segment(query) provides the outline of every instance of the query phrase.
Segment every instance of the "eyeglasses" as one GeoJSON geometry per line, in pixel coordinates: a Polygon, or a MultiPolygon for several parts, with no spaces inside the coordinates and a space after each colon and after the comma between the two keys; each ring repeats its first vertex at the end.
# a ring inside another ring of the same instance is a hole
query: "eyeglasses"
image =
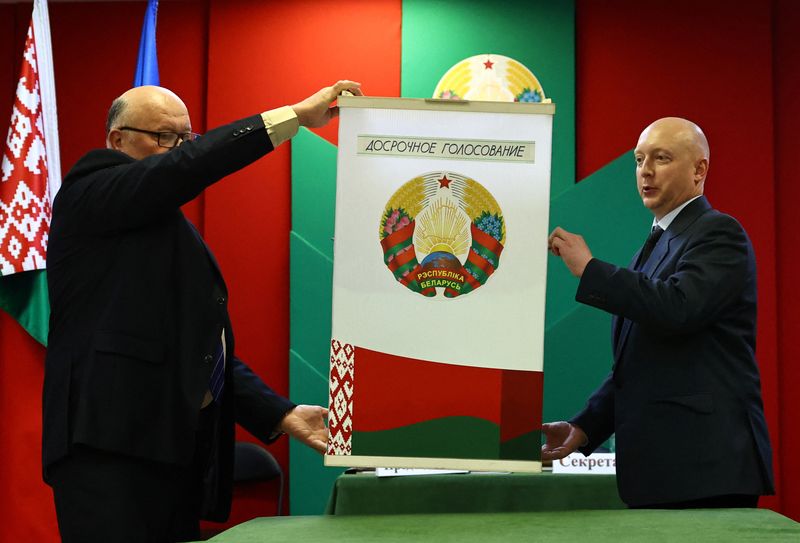
{"type": "Polygon", "coordinates": [[[127,126],[117,128],[120,130],[127,130],[151,135],[156,137],[158,145],[161,147],[172,149],[184,142],[189,141],[193,141],[200,137],[200,134],[192,132],[179,133],[171,132],[159,132],[146,130],[127,126]]]}

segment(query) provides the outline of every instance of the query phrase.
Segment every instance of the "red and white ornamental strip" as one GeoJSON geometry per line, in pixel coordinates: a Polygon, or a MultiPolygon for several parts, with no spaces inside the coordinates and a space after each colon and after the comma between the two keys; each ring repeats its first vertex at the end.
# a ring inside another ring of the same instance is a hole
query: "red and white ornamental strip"
{"type": "Polygon", "coordinates": [[[0,274],[4,275],[45,268],[52,199],[60,186],[60,162],[48,14],[46,0],[36,0],[27,36],[19,79],[8,132],[0,164],[0,274]]]}
{"type": "Polygon", "coordinates": [[[329,432],[327,455],[352,455],[352,426],[354,375],[355,349],[353,345],[333,339],[331,343],[330,390],[328,422],[329,432]]]}

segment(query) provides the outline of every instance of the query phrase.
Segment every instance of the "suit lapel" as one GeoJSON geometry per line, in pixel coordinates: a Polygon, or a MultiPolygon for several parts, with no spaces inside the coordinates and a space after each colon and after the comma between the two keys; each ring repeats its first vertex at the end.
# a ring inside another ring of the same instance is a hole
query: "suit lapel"
{"type": "MultiPolygon", "coordinates": [[[[628,319],[618,315],[613,315],[612,324],[614,332],[613,352],[615,361],[614,368],[614,372],[616,373],[617,366],[621,357],[622,350],[630,328],[631,321],[628,319]]],[[[641,248],[634,256],[628,267],[628,270],[635,271],[635,265],[642,250],[641,248]]]]}
{"type": "MultiPolygon", "coordinates": [[[[670,227],[661,237],[658,241],[648,259],[639,270],[635,270],[635,264],[638,259],[638,252],[629,268],[635,272],[639,272],[645,274],[648,279],[652,279],[654,274],[666,257],[669,252],[669,244],[672,238],[670,227]]],[[[632,321],[626,318],[618,317],[621,322],[620,329],[615,351],[615,360],[619,360],[632,325],[632,321]]]]}
{"type": "Polygon", "coordinates": [[[641,267],[641,271],[646,274],[647,277],[652,279],[664,260],[670,252],[670,245],[674,239],[684,232],[697,218],[710,208],[707,199],[702,196],[685,207],[673,221],[655,246],[648,261],[641,267]]]}
{"type": "Polygon", "coordinates": [[[227,297],[227,289],[218,264],[213,254],[205,242],[200,234],[191,222],[182,215],[183,220],[190,230],[196,241],[204,250],[207,256],[218,282],[227,297]]]}
{"type": "MultiPolygon", "coordinates": [[[[681,234],[701,215],[712,208],[704,195],[683,208],[661,237],[652,252],[648,260],[642,267],[640,271],[646,275],[648,279],[652,279],[670,252],[670,245],[673,239],[681,234]]],[[[632,323],[629,319],[615,315],[612,321],[614,341],[614,356],[615,362],[614,369],[615,375],[632,323]]],[[[634,256],[627,269],[634,271],[641,249],[634,256]]]]}

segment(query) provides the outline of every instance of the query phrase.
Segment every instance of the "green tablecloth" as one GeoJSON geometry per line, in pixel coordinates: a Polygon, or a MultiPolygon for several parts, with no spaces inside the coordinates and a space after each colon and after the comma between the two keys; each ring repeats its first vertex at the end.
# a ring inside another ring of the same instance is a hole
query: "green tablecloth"
{"type": "Polygon", "coordinates": [[[336,480],[325,514],[343,515],[496,512],[552,511],[586,509],[621,509],[625,507],[618,496],[615,475],[576,475],[545,473],[535,474],[512,473],[508,474],[479,473],[389,477],[377,478],[374,473],[344,474],[336,480]]]}
{"type": "Polygon", "coordinates": [[[408,543],[474,543],[532,541],[547,543],[570,543],[575,541],[656,543],[661,542],[685,543],[690,542],[715,543],[750,542],[767,543],[800,541],[800,524],[769,510],[747,509],[669,511],[659,510],[569,511],[522,513],[336,516],[298,517],[274,517],[255,519],[235,527],[211,539],[215,543],[259,543],[270,542],[313,543],[408,543]]]}

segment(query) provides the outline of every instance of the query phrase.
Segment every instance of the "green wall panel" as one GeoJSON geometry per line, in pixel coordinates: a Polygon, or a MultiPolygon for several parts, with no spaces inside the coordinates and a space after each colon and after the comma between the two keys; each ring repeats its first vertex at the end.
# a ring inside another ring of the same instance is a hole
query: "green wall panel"
{"type": "MultiPolygon", "coordinates": [[[[290,444],[290,514],[295,515],[318,515],[323,513],[335,480],[345,470],[341,468],[324,467],[322,455],[291,439],[290,444]]],[[[311,363],[302,358],[293,351],[290,354],[290,397],[297,403],[313,404],[326,406],[328,401],[328,384],[327,371],[321,375],[311,363]]]]}
{"type": "MultiPolygon", "coordinates": [[[[636,192],[632,159],[630,151],[575,185],[574,78],[574,2],[531,1],[494,3],[435,0],[405,0],[403,4],[402,55],[402,97],[430,97],[440,77],[455,63],[472,55],[489,52],[514,57],[533,70],[550,98],[558,105],[555,114],[551,200],[551,227],[560,226],[584,236],[596,257],[624,266],[645,238],[651,217],[643,207],[636,192]]],[[[327,383],[331,318],[331,286],[336,174],[336,147],[303,128],[292,142],[292,231],[290,241],[290,308],[291,312],[290,395],[295,402],[328,405],[327,383]]],[[[574,414],[611,368],[610,318],[606,313],[575,303],[576,280],[557,257],[550,257],[548,271],[545,347],[544,420],[561,420],[574,414]]],[[[343,470],[323,467],[319,455],[293,442],[290,447],[290,505],[292,514],[318,514],[323,511],[334,479],[343,470]]]]}
{"type": "Polygon", "coordinates": [[[543,421],[565,420],[574,415],[584,404],[589,395],[604,379],[612,367],[610,316],[602,311],[586,306],[578,306],[554,326],[549,327],[545,334],[544,397],[543,414],[543,421]]]}
{"type": "MultiPolygon", "coordinates": [[[[331,296],[336,164],[336,146],[302,128],[292,141],[292,231],[290,235],[290,339],[289,384],[290,397],[294,402],[328,406],[328,381],[331,320],[331,296]]],[[[314,515],[323,513],[334,480],[344,471],[340,468],[325,468],[321,455],[296,442],[290,441],[290,512],[294,515],[314,515]]]]}
{"type": "MultiPolygon", "coordinates": [[[[612,365],[610,314],[578,303],[574,299],[578,282],[559,258],[550,255],[548,265],[545,346],[543,419],[547,421],[568,419],[581,408],[590,394],[608,374],[612,365]]],[[[646,237],[652,216],[642,205],[636,190],[632,152],[627,152],[567,191],[551,199],[551,230],[557,226],[584,236],[595,257],[625,267],[646,237]]]]}
{"type": "Polygon", "coordinates": [[[291,165],[292,181],[292,233],[299,236],[315,249],[330,259],[333,259],[333,234],[334,228],[337,150],[335,146],[306,129],[302,127],[291,143],[292,159],[291,165]]]}
{"type": "Polygon", "coordinates": [[[331,309],[332,261],[324,256],[293,232],[290,236],[290,264],[292,289],[290,293],[290,348],[312,364],[315,369],[327,378],[329,367],[329,360],[331,329],[331,309]]]}
{"type": "Polygon", "coordinates": [[[556,195],[575,184],[575,61],[574,2],[570,0],[553,1],[537,0],[491,2],[459,0],[403,0],[401,97],[430,98],[440,78],[454,65],[465,58],[484,53],[494,53],[514,58],[529,68],[541,83],[547,97],[557,104],[554,125],[553,159],[551,192],[556,195]]]}
{"type": "MultiPolygon", "coordinates": [[[[633,158],[631,153],[625,153],[576,185],[571,190],[551,198],[550,219],[551,230],[558,226],[583,236],[596,257],[620,265],[627,265],[632,255],[646,239],[652,216],[642,205],[636,190],[633,158]]],[[[551,256],[548,263],[546,317],[547,327],[555,325],[578,304],[573,300],[578,282],[559,259],[551,256]]]]}

